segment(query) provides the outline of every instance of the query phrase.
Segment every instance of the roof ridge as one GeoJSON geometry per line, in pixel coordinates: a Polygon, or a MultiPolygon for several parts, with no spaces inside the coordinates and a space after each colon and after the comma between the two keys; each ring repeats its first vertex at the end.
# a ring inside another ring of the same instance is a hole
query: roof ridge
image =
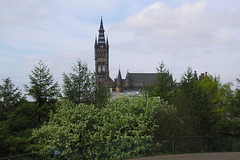
{"type": "Polygon", "coordinates": [[[127,72],[130,74],[159,74],[157,73],[133,73],[127,72]]]}

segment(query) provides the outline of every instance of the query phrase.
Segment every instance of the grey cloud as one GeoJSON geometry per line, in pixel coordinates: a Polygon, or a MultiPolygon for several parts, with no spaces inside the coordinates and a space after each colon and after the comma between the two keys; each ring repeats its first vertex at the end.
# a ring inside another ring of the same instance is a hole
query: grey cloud
{"type": "MultiPolygon", "coordinates": [[[[173,70],[178,71],[176,74],[180,76],[178,68],[186,68],[189,66],[195,67],[203,72],[207,71],[214,72],[211,74],[222,74],[223,82],[229,80],[223,71],[230,70],[234,71],[232,76],[237,76],[239,64],[231,65],[224,65],[230,63],[231,64],[235,61],[234,59],[239,59],[240,55],[235,54],[236,50],[240,49],[238,43],[240,38],[238,25],[236,18],[239,14],[238,9],[231,13],[222,10],[218,12],[213,11],[208,1],[200,1],[193,4],[183,4],[179,7],[171,8],[166,4],[162,2],[157,2],[150,5],[138,13],[127,18],[123,21],[117,24],[111,28],[111,33],[116,43],[114,51],[120,54],[123,54],[123,57],[129,57],[129,52],[137,60],[126,60],[124,63],[129,70],[132,66],[138,66],[139,63],[146,64],[147,59],[151,65],[147,65],[139,66],[139,70],[148,71],[153,71],[152,63],[156,64],[158,59],[159,63],[163,60],[167,62],[170,66],[174,66],[173,70]],[[226,66],[224,70],[222,69],[222,65],[226,66]],[[149,58],[142,57],[141,54],[142,54],[149,58]],[[233,52],[230,55],[229,52],[233,52]]],[[[183,74],[184,70],[181,71],[183,74]]]]}

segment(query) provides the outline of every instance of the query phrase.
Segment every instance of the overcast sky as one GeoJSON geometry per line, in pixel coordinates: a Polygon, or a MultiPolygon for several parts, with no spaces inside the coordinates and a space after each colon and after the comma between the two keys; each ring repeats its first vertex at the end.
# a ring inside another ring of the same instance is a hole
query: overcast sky
{"type": "Polygon", "coordinates": [[[70,73],[72,65],[79,59],[87,63],[89,68],[94,72],[94,40],[98,33],[101,15],[103,18],[105,32],[109,39],[110,49],[110,74],[112,79],[116,78],[120,67],[124,79],[127,71],[132,72],[156,72],[156,68],[163,61],[166,66],[170,71],[178,82],[189,66],[199,74],[206,71],[213,75],[219,75],[222,83],[232,82],[236,83],[236,77],[240,78],[240,0],[123,0],[14,0],[0,0],[0,78],[3,79],[10,77],[13,83],[21,88],[23,84],[28,84],[31,71],[40,59],[49,66],[55,80],[62,84],[62,73],[70,73]]]}

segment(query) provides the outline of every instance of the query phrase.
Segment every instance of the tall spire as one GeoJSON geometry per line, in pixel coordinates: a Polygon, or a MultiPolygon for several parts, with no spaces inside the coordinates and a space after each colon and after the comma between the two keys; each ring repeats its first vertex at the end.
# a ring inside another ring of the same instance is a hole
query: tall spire
{"type": "Polygon", "coordinates": [[[104,31],[103,23],[102,19],[102,15],[101,18],[101,19],[99,32],[102,31],[104,31]]]}
{"type": "Polygon", "coordinates": [[[122,81],[121,72],[119,68],[119,70],[117,80],[117,81],[121,82],[122,81]]]}
{"type": "Polygon", "coordinates": [[[100,27],[99,31],[98,42],[100,44],[104,44],[105,42],[105,36],[104,32],[105,32],[103,25],[102,16],[101,18],[100,27]]]}

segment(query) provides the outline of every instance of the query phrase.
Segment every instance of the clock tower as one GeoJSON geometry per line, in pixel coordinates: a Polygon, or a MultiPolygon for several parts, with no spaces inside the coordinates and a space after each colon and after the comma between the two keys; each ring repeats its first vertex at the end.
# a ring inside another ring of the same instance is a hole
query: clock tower
{"type": "Polygon", "coordinates": [[[109,76],[109,49],[108,38],[105,39],[105,30],[104,30],[102,18],[101,17],[100,27],[98,37],[95,38],[95,46],[94,44],[95,52],[95,71],[96,85],[98,86],[101,84],[107,85],[109,88],[111,85],[112,81],[110,77],[109,76]]]}

